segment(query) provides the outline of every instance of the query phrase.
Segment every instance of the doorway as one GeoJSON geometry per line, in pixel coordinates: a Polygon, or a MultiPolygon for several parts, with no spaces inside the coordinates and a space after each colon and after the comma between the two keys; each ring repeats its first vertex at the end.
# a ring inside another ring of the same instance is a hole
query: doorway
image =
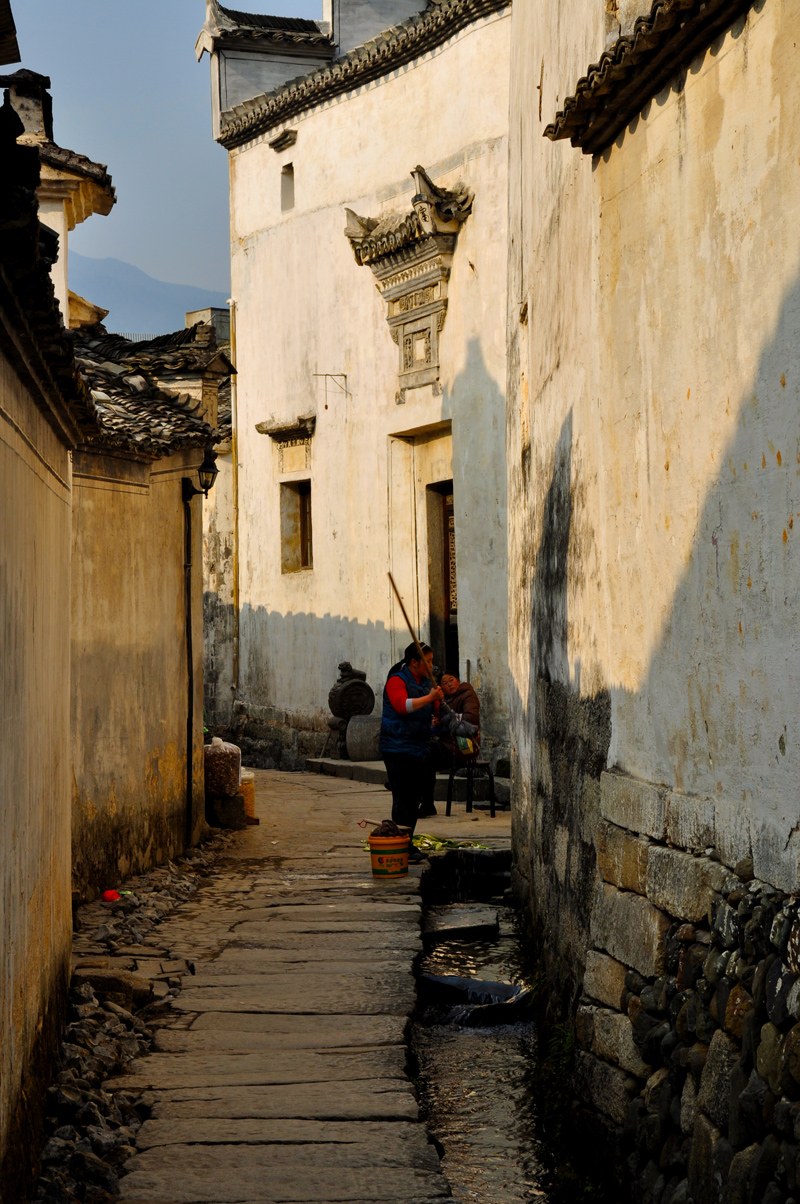
{"type": "Polygon", "coordinates": [[[453,482],[449,480],[427,485],[430,639],[436,665],[443,671],[459,676],[458,603],[456,541],[454,513],[453,482]]]}

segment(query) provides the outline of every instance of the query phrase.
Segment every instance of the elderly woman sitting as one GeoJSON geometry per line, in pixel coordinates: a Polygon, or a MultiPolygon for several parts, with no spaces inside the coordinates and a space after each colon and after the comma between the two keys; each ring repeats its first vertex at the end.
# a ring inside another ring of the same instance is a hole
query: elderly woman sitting
{"type": "Polygon", "coordinates": [[[441,680],[441,687],[447,707],[466,723],[474,726],[478,731],[471,741],[473,747],[472,751],[459,746],[458,737],[444,732],[437,733],[439,745],[458,760],[470,760],[478,753],[480,742],[480,706],[477,694],[469,683],[460,681],[454,674],[444,674],[441,680]]]}
{"type": "Polygon", "coordinates": [[[478,697],[471,684],[460,681],[454,674],[447,673],[442,676],[440,686],[447,709],[455,722],[445,720],[434,725],[434,736],[429,747],[428,762],[430,769],[429,793],[423,800],[419,814],[421,818],[437,814],[433,799],[436,773],[446,771],[475,759],[479,753],[480,739],[480,710],[478,697]],[[472,725],[468,739],[459,735],[458,728],[462,725],[472,725]]]}

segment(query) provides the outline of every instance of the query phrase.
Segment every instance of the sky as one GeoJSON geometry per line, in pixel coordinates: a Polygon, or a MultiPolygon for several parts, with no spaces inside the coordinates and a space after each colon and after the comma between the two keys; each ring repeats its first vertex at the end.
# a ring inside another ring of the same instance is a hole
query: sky
{"type": "MultiPolygon", "coordinates": [[[[11,0],[22,58],[20,64],[5,66],[4,73],[24,67],[52,77],[55,142],[109,166],[118,201],[109,217],[92,216],[70,235],[70,246],[85,256],[120,259],[165,282],[229,291],[227,154],[211,137],[209,59],[195,60],[194,45],[205,18],[205,0],[11,0]]],[[[235,0],[234,8],[321,19],[321,0],[264,0],[264,4],[235,0]]]]}

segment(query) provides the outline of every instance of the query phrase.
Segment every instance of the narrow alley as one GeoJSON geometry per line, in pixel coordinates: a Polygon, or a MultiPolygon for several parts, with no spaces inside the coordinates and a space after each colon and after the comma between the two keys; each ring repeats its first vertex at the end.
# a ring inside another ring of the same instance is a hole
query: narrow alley
{"type": "MultiPolygon", "coordinates": [[[[153,1053],[129,1064],[128,1073],[105,1083],[106,1091],[151,1092],[152,1114],[137,1133],[137,1156],[129,1161],[121,1185],[123,1204],[222,1204],[264,1201],[432,1201],[451,1194],[434,1145],[429,1142],[407,1072],[407,1027],[415,1002],[414,958],[421,950],[420,867],[413,867],[405,880],[388,884],[373,880],[358,820],[385,811],[384,789],[317,775],[256,772],[259,825],[236,835],[216,870],[193,897],[152,932],[150,943],[195,966],[156,1032],[153,1053]]],[[[427,820],[426,830],[509,846],[509,816],[472,818],[459,809],[459,818],[427,820]]]]}
{"type": "Polygon", "coordinates": [[[224,0],[0,0],[0,1189],[0,1204],[572,1204],[800,1204],[800,254],[800,0],[572,0],[496,0],[274,0],[233,8],[224,0]]]}

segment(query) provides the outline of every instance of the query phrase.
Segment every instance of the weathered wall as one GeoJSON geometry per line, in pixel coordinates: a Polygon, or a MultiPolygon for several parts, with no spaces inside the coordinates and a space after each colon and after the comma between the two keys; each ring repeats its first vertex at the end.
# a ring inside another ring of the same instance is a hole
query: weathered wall
{"type": "MultiPolygon", "coordinates": [[[[193,476],[202,455],[184,451],[149,465],[114,456],[82,452],[75,456],[73,537],[72,610],[73,868],[75,887],[88,895],[174,855],[186,845],[186,776],[187,673],[184,590],[184,509],[181,497],[181,476],[193,476]]],[[[197,497],[192,502],[193,522],[192,565],[194,692],[194,834],[203,821],[202,511],[197,497]]]]}
{"type": "Polygon", "coordinates": [[[712,801],[714,840],[729,866],[752,851],[757,876],[791,892],[800,884],[796,785],[800,771],[800,726],[793,687],[800,667],[800,632],[796,621],[798,555],[794,525],[800,450],[797,408],[800,397],[800,224],[800,170],[795,153],[800,129],[794,43],[800,7],[795,0],[760,3],[650,107],[634,131],[597,166],[600,225],[598,299],[599,392],[603,532],[598,532],[609,569],[597,650],[615,689],[611,762],[634,775],[712,801]]]}
{"type": "Polygon", "coordinates": [[[0,354],[0,511],[3,517],[0,545],[0,725],[3,747],[0,757],[0,882],[0,1194],[12,1201],[31,1170],[30,1162],[37,1145],[28,1126],[36,1123],[36,1099],[57,1043],[68,974],[71,936],[70,876],[69,587],[70,523],[70,457],[4,357],[0,354]]]}
{"type": "Polygon", "coordinates": [[[610,740],[609,684],[582,637],[581,606],[592,616],[600,563],[595,542],[597,467],[590,459],[593,430],[594,248],[592,164],[567,145],[547,143],[541,136],[555,101],[601,52],[605,34],[604,10],[593,0],[574,5],[516,5],[513,12],[509,204],[509,368],[507,413],[509,504],[509,651],[511,671],[512,747],[515,801],[512,815],[517,889],[528,900],[555,997],[565,1008],[573,999],[581,981],[595,876],[593,845],[598,807],[598,781],[610,740]]]}
{"type": "Polygon", "coordinates": [[[363,669],[379,695],[387,671],[409,639],[393,606],[386,571],[393,567],[411,610],[427,636],[427,539],[417,520],[424,503],[424,482],[415,480],[413,448],[432,428],[450,432],[455,493],[461,665],[470,658],[489,736],[504,739],[507,718],[505,481],[504,452],[506,193],[509,20],[507,13],[476,23],[422,61],[292,120],[298,143],[277,155],[262,139],[231,153],[232,289],[237,305],[241,623],[240,697],[258,721],[325,731],[327,695],[343,659],[363,669]],[[405,404],[398,406],[398,354],[370,268],[357,266],[344,232],[346,206],[371,217],[409,210],[414,189],[409,171],[420,162],[443,188],[463,180],[475,193],[474,209],[458,235],[441,346],[441,396],[428,387],[408,391],[405,404]],[[314,538],[314,570],[280,573],[279,480],[311,479],[314,538]],[[308,412],[317,413],[309,470],[280,475],[276,443],[254,427],[268,419],[289,425],[308,412]],[[281,166],[294,164],[295,208],[281,213],[281,166]],[[480,78],[480,88],[464,88],[464,81],[480,78]],[[460,96],[457,116],[451,98],[460,96]]]}
{"type": "MultiPolygon", "coordinates": [[[[605,7],[588,0],[566,13],[558,3],[515,8],[512,73],[509,423],[510,611],[517,808],[514,823],[517,887],[526,896],[562,1013],[578,1001],[588,951],[595,982],[601,955],[663,986],[666,935],[674,922],[720,916],[723,865],[790,893],[800,886],[796,787],[800,741],[792,687],[800,669],[794,524],[799,459],[800,179],[798,160],[797,0],[761,0],[654,99],[600,157],[541,138],[543,129],[603,48],[605,7]]],[[[645,1073],[641,1060],[615,1080],[607,1064],[621,1065],[618,1047],[594,1041],[589,1024],[579,1090],[619,1124],[628,1100],[611,1088],[645,1073]]],[[[610,1025],[628,1041],[639,1012],[617,1001],[610,1025]]],[[[707,1042],[685,1026],[681,1040],[707,1042]]]]}
{"type": "Polygon", "coordinates": [[[219,474],[209,498],[203,500],[203,577],[204,707],[207,726],[228,724],[231,720],[235,694],[235,643],[237,635],[235,617],[235,530],[233,464],[230,442],[216,447],[219,474]]]}

